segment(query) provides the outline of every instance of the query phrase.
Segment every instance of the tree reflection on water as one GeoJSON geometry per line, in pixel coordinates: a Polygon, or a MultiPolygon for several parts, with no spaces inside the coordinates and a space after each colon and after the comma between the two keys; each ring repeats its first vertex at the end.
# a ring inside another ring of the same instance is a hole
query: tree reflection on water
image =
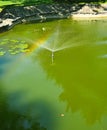
{"type": "Polygon", "coordinates": [[[31,117],[30,115],[26,114],[23,113],[23,114],[17,110],[14,109],[14,110],[9,109],[9,104],[7,102],[7,98],[5,94],[3,93],[2,88],[3,86],[1,82],[0,83],[0,130],[48,130],[44,127],[42,127],[39,121],[31,117]]]}
{"type": "Polygon", "coordinates": [[[50,52],[46,50],[42,50],[37,53],[39,54],[35,57],[38,58],[39,62],[46,72],[49,78],[53,79],[57,82],[56,83],[63,87],[63,91],[59,97],[61,101],[67,102],[67,112],[70,108],[73,112],[81,111],[87,121],[87,123],[92,124],[96,122],[101,120],[102,116],[106,114],[107,112],[107,106],[106,102],[107,98],[107,86],[106,88],[107,83],[106,76],[107,66],[105,66],[105,61],[97,58],[97,54],[94,49],[85,46],[83,47],[79,46],[81,47],[72,48],[57,52],[54,55],[54,62],[55,62],[52,66],[49,61],[51,58],[49,59],[50,52]]]}

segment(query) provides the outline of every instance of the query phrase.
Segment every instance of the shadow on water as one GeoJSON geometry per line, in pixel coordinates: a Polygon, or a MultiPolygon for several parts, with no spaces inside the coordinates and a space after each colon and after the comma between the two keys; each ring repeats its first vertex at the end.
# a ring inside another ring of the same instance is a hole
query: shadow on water
{"type": "Polygon", "coordinates": [[[54,55],[54,65],[50,64],[49,59],[51,62],[51,52],[48,51],[44,49],[38,52],[38,54],[36,57],[39,61],[42,67],[43,67],[47,74],[49,79],[53,79],[57,82],[56,83],[63,87],[63,91],[59,97],[60,101],[66,102],[67,103],[66,110],[70,110],[74,113],[80,111],[81,111],[83,115],[87,121],[87,123],[92,124],[96,122],[97,121],[101,121],[102,116],[106,114],[107,112],[107,107],[106,103],[107,97],[107,88],[106,86],[107,82],[106,77],[107,75],[105,70],[107,70],[107,66],[104,66],[105,63],[100,61],[97,57],[96,53],[94,49],[90,48],[90,46],[81,46],[79,47],[66,49],[61,51],[56,52],[54,55]]]}
{"type": "Polygon", "coordinates": [[[2,67],[8,62],[10,61],[5,57],[0,57],[0,78],[2,76],[5,71],[6,70],[2,67]]]}
{"type": "Polygon", "coordinates": [[[10,96],[5,94],[2,88],[4,87],[1,81],[0,84],[0,130],[47,130],[52,128],[52,130],[53,130],[55,125],[54,116],[51,107],[46,102],[42,101],[36,101],[22,105],[19,105],[17,100],[21,97],[23,93],[19,92],[10,95],[10,96]],[[14,105],[16,104],[16,106],[14,105]],[[15,104],[14,103],[15,101],[15,104]]]}

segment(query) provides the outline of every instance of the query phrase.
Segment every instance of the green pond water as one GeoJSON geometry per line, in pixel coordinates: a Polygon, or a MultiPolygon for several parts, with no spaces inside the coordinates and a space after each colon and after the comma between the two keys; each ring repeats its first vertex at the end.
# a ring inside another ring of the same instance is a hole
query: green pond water
{"type": "Polygon", "coordinates": [[[7,32],[0,34],[0,130],[107,130],[107,21],[82,21],[63,20],[51,22],[43,23],[17,25],[11,30],[7,32]]]}

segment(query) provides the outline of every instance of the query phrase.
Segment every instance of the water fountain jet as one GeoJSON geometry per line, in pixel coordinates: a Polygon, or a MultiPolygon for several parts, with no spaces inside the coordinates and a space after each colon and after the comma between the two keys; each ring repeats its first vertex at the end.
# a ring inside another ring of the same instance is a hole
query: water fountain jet
{"type": "Polygon", "coordinates": [[[52,65],[54,62],[54,52],[52,50],[52,65]]]}

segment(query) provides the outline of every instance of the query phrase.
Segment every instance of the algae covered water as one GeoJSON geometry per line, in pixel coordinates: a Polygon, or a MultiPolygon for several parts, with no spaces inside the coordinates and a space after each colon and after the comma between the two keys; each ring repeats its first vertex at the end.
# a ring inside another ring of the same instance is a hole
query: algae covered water
{"type": "Polygon", "coordinates": [[[7,32],[0,34],[0,130],[106,130],[107,128],[107,60],[107,21],[91,21],[93,22],[83,21],[61,20],[59,21],[49,22],[45,23],[33,24],[27,24],[19,25],[15,27],[11,30],[7,32]]]}

